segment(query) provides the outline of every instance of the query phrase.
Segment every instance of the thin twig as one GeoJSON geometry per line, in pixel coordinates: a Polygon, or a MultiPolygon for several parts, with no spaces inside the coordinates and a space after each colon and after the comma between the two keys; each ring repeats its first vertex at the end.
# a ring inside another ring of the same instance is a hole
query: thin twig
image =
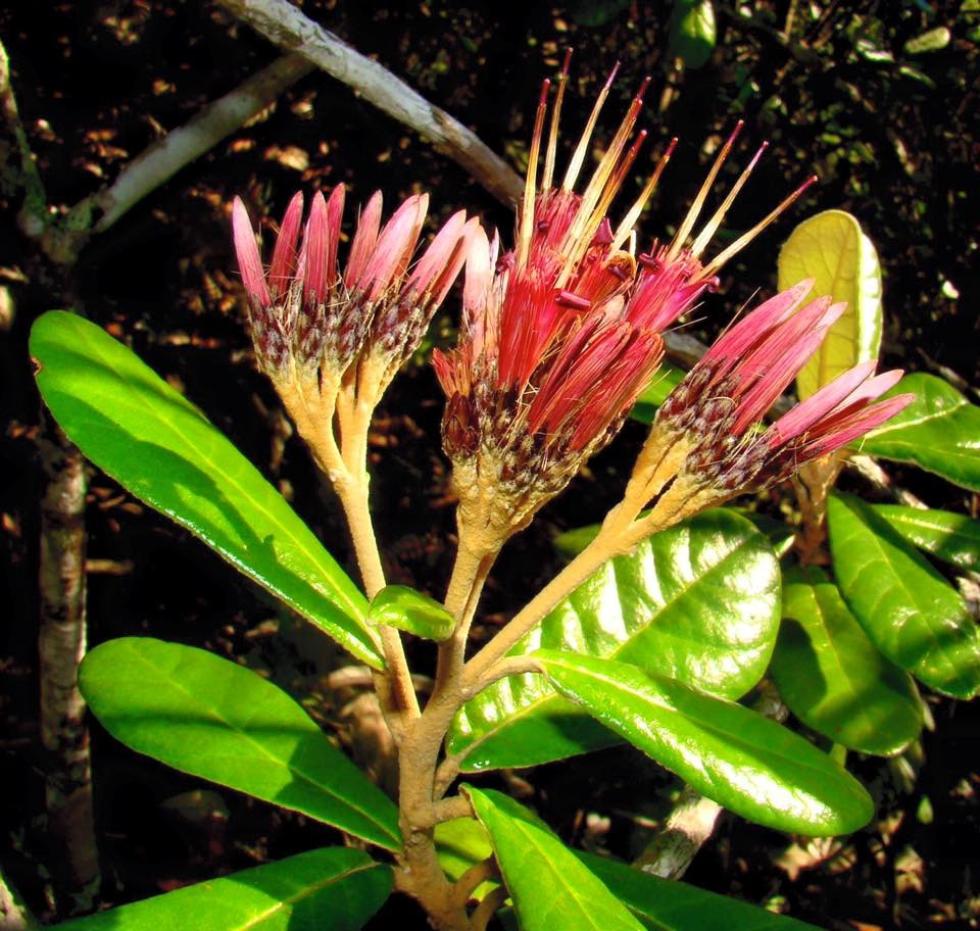
{"type": "Polygon", "coordinates": [[[19,220],[21,227],[27,235],[36,235],[45,227],[47,210],[44,185],[35,161],[26,132],[23,126],[11,80],[9,59],[4,45],[0,41],[0,112],[14,139],[20,162],[19,181],[25,192],[25,197],[19,220]]]}
{"type": "Polygon", "coordinates": [[[509,894],[505,886],[500,886],[487,894],[472,913],[470,920],[471,931],[485,931],[492,917],[505,903],[509,894]]]}
{"type": "Polygon", "coordinates": [[[91,207],[102,212],[93,228],[95,232],[103,232],[112,226],[129,210],[152,191],[161,186],[184,167],[208,151],[279,97],[288,88],[315,69],[306,58],[296,54],[288,54],[280,57],[228,93],[206,105],[184,125],[169,132],[128,163],[113,183],[95,195],[90,202],[91,207]]]}
{"type": "Polygon", "coordinates": [[[332,33],[320,26],[287,0],[218,0],[222,5],[280,48],[300,54],[333,77],[352,88],[367,101],[415,131],[459,164],[496,198],[507,204],[517,203],[524,187],[517,174],[472,132],[447,112],[435,106],[382,65],[357,52],[332,33]]]}
{"type": "Polygon", "coordinates": [[[0,872],[0,931],[29,931],[39,926],[17,892],[7,882],[2,872],[0,872]]]}
{"type": "Polygon", "coordinates": [[[491,856],[484,860],[478,862],[463,873],[453,886],[452,894],[459,906],[465,906],[478,888],[484,883],[496,879],[499,875],[495,859],[491,856]]]}

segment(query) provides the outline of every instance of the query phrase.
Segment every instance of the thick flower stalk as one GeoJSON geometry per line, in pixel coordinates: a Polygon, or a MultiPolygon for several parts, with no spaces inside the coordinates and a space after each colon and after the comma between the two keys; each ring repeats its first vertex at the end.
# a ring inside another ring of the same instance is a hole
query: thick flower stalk
{"type": "Polygon", "coordinates": [[[463,315],[458,348],[434,355],[434,367],[448,398],[443,424],[444,447],[453,464],[453,482],[460,501],[461,541],[485,553],[495,552],[510,535],[524,527],[544,503],[564,488],[583,463],[611,440],[663,357],[661,333],[692,307],[706,290],[713,288],[721,266],[804,191],[812,178],[745,235],[711,260],[702,261],[704,252],[766,146],[761,146],[704,227],[691,238],[706,199],[741,129],[741,122],[722,146],[703,185],[672,241],[636,255],[634,226],[657,185],[677,142],[672,140],[640,194],[615,229],[607,215],[645,140],[644,130],[632,138],[647,83],[642,84],[591,177],[580,191],[577,184],[599,115],[615,76],[615,70],[601,91],[560,184],[554,176],[560,112],[568,78],[567,58],[552,111],[543,168],[539,171],[550,84],[544,83],[536,115],[523,201],[518,216],[515,248],[501,256],[497,238],[491,244],[482,233],[474,233],[467,260],[463,315]]]}
{"type": "Polygon", "coordinates": [[[835,451],[892,417],[914,398],[907,394],[880,401],[876,400],[902,377],[899,369],[874,376],[874,362],[863,363],[846,372],[766,428],[759,422],[818,348],[846,306],[822,297],[801,306],[813,283],[806,280],[766,301],[721,336],[661,406],[625,495],[637,510],[659,495],[657,523],[721,503],[737,495],[787,479],[806,463],[835,451]]]}
{"type": "MultiPolygon", "coordinates": [[[[315,195],[304,227],[302,194],[294,196],[284,215],[268,272],[264,271],[259,251],[244,205],[236,198],[233,210],[234,241],[248,298],[249,322],[259,366],[270,376],[287,409],[322,470],[328,475],[345,511],[365,589],[371,598],[385,586],[385,577],[368,506],[367,441],[373,409],[400,366],[417,347],[428,324],[460,272],[477,223],[460,212],[451,216],[416,263],[412,263],[428,206],[427,195],[409,196],[382,227],[382,194],[374,194],[361,213],[343,270],[338,261],[345,191],[339,184],[326,200],[320,192],[315,195]]],[[[379,632],[389,671],[375,678],[382,708],[396,741],[401,738],[407,722],[418,715],[418,705],[399,634],[394,628],[382,626],[379,632]]]]}

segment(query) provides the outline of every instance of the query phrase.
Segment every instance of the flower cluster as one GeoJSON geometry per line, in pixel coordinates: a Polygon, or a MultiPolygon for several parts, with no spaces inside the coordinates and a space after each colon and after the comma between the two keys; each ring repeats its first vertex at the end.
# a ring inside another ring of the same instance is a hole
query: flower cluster
{"type": "Polygon", "coordinates": [[[314,196],[306,224],[302,225],[303,195],[297,192],[286,209],[266,275],[245,206],[236,198],[233,210],[234,240],[249,306],[249,321],[259,365],[276,383],[315,380],[318,370],[329,385],[338,386],[355,361],[370,356],[378,395],[404,360],[416,349],[426,328],[461,270],[469,238],[478,223],[460,211],[449,219],[414,266],[410,266],[427,212],[428,195],[414,195],[405,200],[382,228],[382,195],[375,192],[361,213],[343,272],[337,264],[345,197],[343,185],[336,186],[327,200],[320,192],[314,196]]]}
{"type": "Polygon", "coordinates": [[[695,501],[698,509],[787,478],[806,462],[829,454],[886,421],[915,398],[907,393],[878,401],[879,396],[895,385],[903,373],[898,369],[874,376],[874,362],[861,363],[844,373],[764,429],[758,424],[812,355],[846,307],[825,296],[802,305],[814,282],[804,281],[761,304],[719,338],[662,405],[633,477],[645,486],[642,496],[648,502],[673,479],[675,504],[695,501]]]}
{"type": "Polygon", "coordinates": [[[608,443],[662,360],[661,334],[715,285],[718,269],[807,187],[809,181],[744,236],[706,264],[701,257],[766,146],[761,147],[702,230],[688,242],[712,186],[741,129],[740,123],[722,146],[704,184],[672,241],[635,256],[633,228],[673,153],[676,139],[668,146],[641,193],[614,230],[607,213],[646,139],[643,130],[631,141],[647,82],[642,85],[591,177],[580,192],[576,187],[597,120],[615,78],[615,70],[601,91],[560,184],[554,178],[559,118],[568,76],[567,58],[553,106],[540,183],[538,176],[550,86],[546,80],[537,109],[523,200],[520,208],[514,249],[501,255],[498,240],[475,233],[467,261],[459,346],[448,353],[436,352],[433,363],[448,400],[443,423],[444,448],[451,459],[463,518],[496,528],[490,539],[503,539],[526,524],[540,506],[565,486],[584,461],[608,443]]]}
{"type": "MultiPolygon", "coordinates": [[[[663,333],[715,286],[720,268],[807,189],[811,177],[747,232],[710,259],[704,254],[766,147],[760,146],[709,219],[696,231],[703,208],[743,126],[740,122],[723,144],[672,241],[637,252],[635,226],[674,152],[676,139],[662,153],[643,189],[615,227],[608,214],[644,143],[646,131],[634,133],[648,81],[641,85],[590,178],[578,184],[595,128],[615,77],[615,69],[601,90],[560,182],[555,175],[560,114],[569,76],[567,56],[549,115],[550,82],[545,80],[537,107],[525,185],[513,249],[507,251],[461,210],[449,219],[414,265],[413,259],[427,211],[427,195],[409,196],[382,227],[382,194],[371,197],[359,218],[343,270],[338,259],[345,194],[342,186],[315,195],[304,227],[302,194],[297,194],[286,209],[267,274],[243,203],[236,199],[233,211],[234,241],[248,298],[249,320],[259,365],[273,380],[314,453],[333,478],[362,474],[370,413],[400,365],[416,349],[429,322],[464,267],[463,312],[457,348],[433,354],[436,373],[447,397],[443,423],[443,446],[452,461],[461,529],[479,527],[475,552],[493,553],[548,500],[564,488],[584,462],[609,442],[663,359],[663,333]]],[[[630,480],[621,514],[636,514],[644,504],[669,497],[674,513],[686,513],[789,476],[799,465],[832,452],[892,416],[908,403],[909,395],[876,401],[901,376],[897,371],[874,376],[872,363],[856,366],[765,429],[759,422],[819,345],[844,308],[823,297],[800,307],[812,284],[804,282],[761,305],[722,335],[662,406],[630,480]]]]}

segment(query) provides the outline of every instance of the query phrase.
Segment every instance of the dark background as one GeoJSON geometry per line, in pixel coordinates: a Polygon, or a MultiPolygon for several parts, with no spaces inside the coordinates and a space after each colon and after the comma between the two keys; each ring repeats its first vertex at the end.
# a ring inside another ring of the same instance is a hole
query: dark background
{"type": "MultiPolygon", "coordinates": [[[[960,2],[819,2],[816,22],[799,2],[791,49],[779,38],[790,5],[762,0],[744,4],[751,21],[718,2],[718,44],[704,68],[677,73],[667,50],[670,4],[579,0],[572,4],[306,2],[303,10],[463,121],[520,170],[540,80],[556,71],[564,47],[576,49],[563,127],[569,147],[604,76],[618,59],[623,68],[598,130],[604,140],[644,74],[654,78],[642,119],[656,152],[675,133],[681,144],[641,225],[645,237],[670,235],[704,175],[707,154],[738,117],[748,125],[723,179],[731,180],[763,137],[772,147],[731,212],[719,243],[736,236],[814,170],[822,179],[800,204],[724,270],[721,293],[708,299],[694,331],[708,336],[757,291],[773,293],[778,248],[797,221],[832,206],[855,213],[878,248],[885,277],[885,363],[976,378],[976,60],[980,14],[963,13],[960,2]],[[904,42],[941,25],[953,35],[943,50],[909,56],[904,42]]],[[[349,205],[382,188],[389,204],[415,189],[432,191],[432,224],[463,206],[509,237],[513,217],[444,156],[327,76],[316,72],[92,241],[66,280],[15,227],[21,194],[0,176],[0,281],[14,301],[0,341],[3,435],[0,440],[4,620],[0,632],[0,863],[40,917],[52,917],[42,772],[36,710],[37,430],[39,407],[25,347],[30,322],[50,306],[74,306],[119,336],[198,404],[287,495],[338,558],[354,571],[339,512],[295,438],[277,446],[283,423],[273,391],[252,365],[229,229],[230,199],[240,193],[256,216],[278,217],[294,190],[347,183],[349,205]]],[[[191,2],[19,3],[0,9],[0,32],[10,57],[19,104],[53,209],[62,211],[113,178],[130,157],[272,60],[276,50],[214,4],[191,2]]],[[[976,927],[977,713],[946,701],[931,701],[938,731],[925,735],[923,766],[914,787],[902,787],[895,762],[857,760],[856,769],[880,799],[880,821],[833,850],[786,853],[788,838],[729,818],[686,877],[707,888],[785,907],[794,916],[828,927],[976,927]]],[[[89,558],[132,564],[124,575],[92,574],[89,598],[91,642],[138,632],[198,645],[270,670],[280,683],[308,696],[327,727],[338,727],[339,701],[317,684],[338,658],[202,545],[93,471],[88,512],[89,558]]],[[[123,749],[94,725],[95,790],[106,903],[118,903],[337,840],[330,830],[226,791],[219,792],[123,749]],[[196,787],[210,790],[183,816],[167,800],[196,787]]],[[[442,399],[429,368],[411,364],[377,411],[372,440],[375,512],[390,579],[441,594],[451,565],[453,512],[437,436],[442,399]]],[[[584,841],[628,858],[644,845],[644,825],[662,815],[674,782],[632,752],[615,750],[521,774],[532,801],[569,841],[584,841]]],[[[644,432],[634,424],[505,552],[489,585],[476,636],[521,604],[554,570],[553,532],[597,520],[614,501],[644,432]]],[[[897,477],[932,505],[976,512],[976,498],[921,473],[896,471],[897,477]]],[[[451,340],[456,301],[452,297],[431,331],[435,342],[451,340]]],[[[376,923],[386,928],[402,914],[394,909],[376,923]]],[[[412,659],[423,670],[430,659],[422,650],[412,659]]]]}

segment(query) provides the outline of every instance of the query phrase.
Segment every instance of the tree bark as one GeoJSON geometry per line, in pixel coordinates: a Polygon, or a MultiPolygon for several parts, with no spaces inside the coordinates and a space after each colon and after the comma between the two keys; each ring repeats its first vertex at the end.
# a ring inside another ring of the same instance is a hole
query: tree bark
{"type": "Polygon", "coordinates": [[[66,899],[61,904],[62,910],[75,911],[89,905],[101,882],[95,838],[88,731],[85,720],[85,704],[78,687],[78,667],[86,651],[85,500],[87,482],[82,454],[50,421],[40,447],[45,484],[41,501],[39,666],[42,743],[47,756],[46,797],[51,842],[60,848],[49,861],[61,867],[53,878],[66,899]]]}

